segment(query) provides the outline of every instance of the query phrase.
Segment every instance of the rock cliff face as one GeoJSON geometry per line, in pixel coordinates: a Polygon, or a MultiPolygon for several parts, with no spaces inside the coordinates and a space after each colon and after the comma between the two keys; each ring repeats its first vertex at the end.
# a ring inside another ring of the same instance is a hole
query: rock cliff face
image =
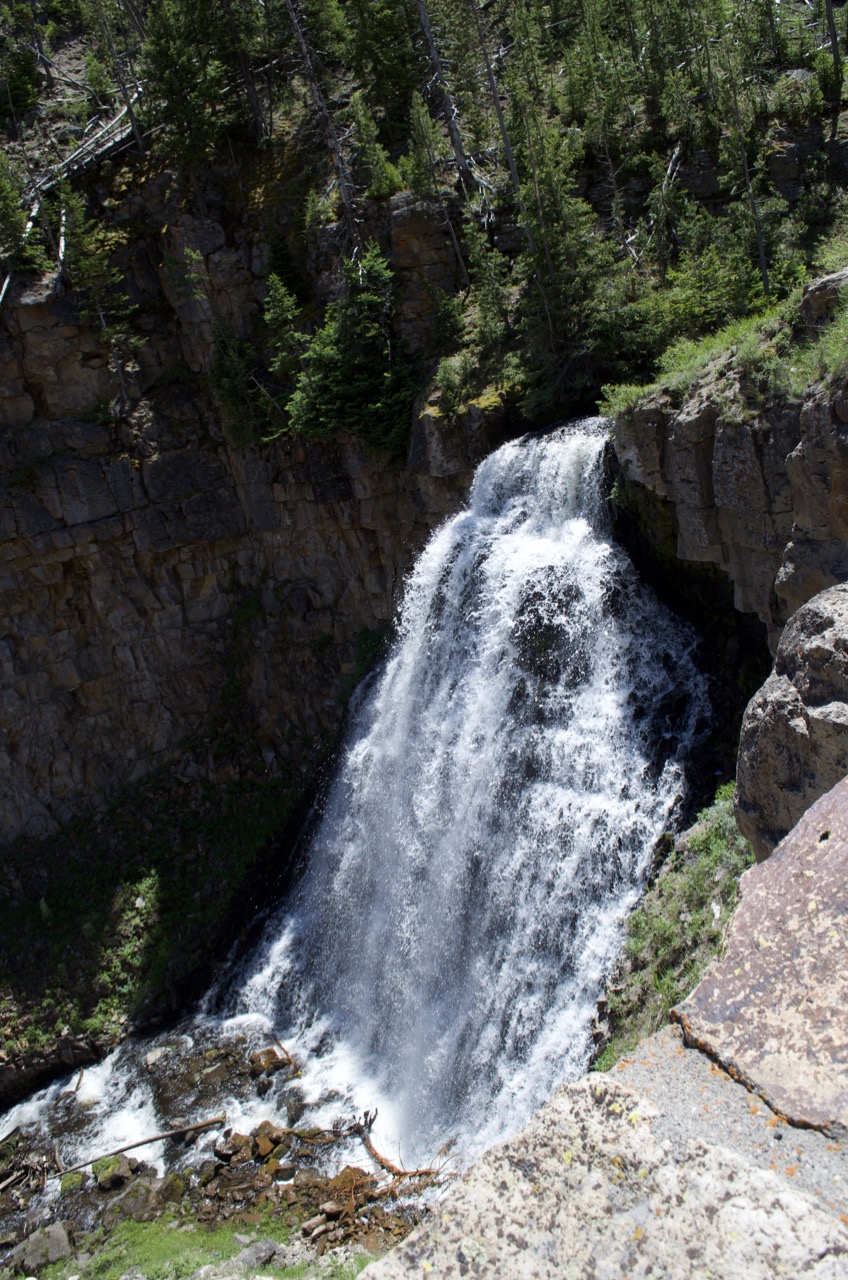
{"type": "MultiPolygon", "coordinates": [[[[848,396],[842,386],[813,396],[804,403],[774,401],[755,410],[732,355],[716,362],[706,378],[684,403],[676,403],[668,392],[655,395],[616,422],[615,449],[625,480],[637,497],[646,493],[670,519],[678,560],[715,566],[732,581],[735,609],[757,616],[767,628],[770,649],[774,652],[784,625],[797,608],[816,593],[848,578],[848,396]]],[[[809,290],[804,309],[809,324],[818,324],[833,305],[842,279],[833,276],[809,290]]]]}
{"type": "MultiPolygon", "coordinates": [[[[135,230],[123,263],[147,341],[119,380],[98,334],[71,297],[55,297],[49,289],[18,291],[0,314],[0,505],[2,718],[0,724],[0,839],[45,835],[171,757],[188,738],[204,775],[223,781],[237,765],[215,757],[215,725],[223,717],[247,727],[271,773],[339,727],[344,697],[357,673],[361,642],[391,621],[402,576],[431,529],[462,500],[475,462],[494,443],[477,419],[451,430],[433,413],[419,418],[406,466],[369,453],[354,440],[318,445],[283,439],[240,454],[229,445],[207,380],[194,384],[191,375],[209,373],[221,324],[243,335],[260,308],[268,266],[268,237],[245,220],[228,224],[223,206],[207,198],[203,212],[187,208],[165,173],[133,187],[115,217],[135,230]]],[[[374,229],[392,259],[399,278],[399,326],[410,342],[421,342],[432,314],[432,286],[450,286],[455,259],[440,215],[406,196],[373,209],[374,229]]],[[[331,235],[304,266],[319,291],[331,281],[335,249],[331,235]]],[[[277,235],[290,231],[281,213],[277,235]]]]}
{"type": "Polygon", "coordinates": [[[645,488],[671,508],[676,526],[676,554],[679,560],[719,566],[733,582],[735,608],[744,613],[755,613],[767,626],[770,639],[776,639],[790,610],[778,596],[776,583],[793,536],[793,496],[787,460],[801,442],[801,419],[796,406],[773,410],[767,418],[746,424],[724,414],[708,387],[678,409],[666,395],[657,396],[638,406],[630,419],[616,422],[615,449],[628,484],[645,488]]]}
{"type": "MultiPolygon", "coordinates": [[[[144,404],[121,432],[67,419],[28,427],[24,467],[13,452],[14,437],[3,442],[2,557],[2,732],[0,755],[3,835],[43,835],[163,762],[188,735],[209,735],[209,720],[229,697],[239,718],[253,720],[268,768],[339,726],[343,688],[356,671],[358,639],[390,621],[404,572],[434,524],[459,504],[469,479],[469,458],[482,441],[440,440],[437,460],[426,428],[422,428],[415,464],[403,469],[380,464],[350,440],[332,447],[283,442],[238,457],[211,433],[215,426],[195,403],[171,400],[167,414],[144,404]]],[[[225,777],[228,764],[209,761],[211,775],[225,777]]]]}
{"type": "MultiPolygon", "coordinates": [[[[844,582],[848,579],[848,387],[837,382],[815,389],[804,402],[783,398],[763,399],[731,352],[715,361],[687,399],[669,391],[655,394],[616,422],[615,447],[624,502],[623,522],[648,548],[647,559],[658,559],[684,593],[699,574],[732,583],[733,607],[763,623],[776,666],[745,711],[738,760],[737,817],[760,859],[767,857],[812,803],[848,772],[848,680],[842,669],[848,623],[844,582]]],[[[827,320],[848,283],[848,269],[816,281],[806,289],[801,311],[809,335],[814,335],[827,320]]],[[[722,686],[729,686],[740,653],[728,653],[722,686]]],[[[723,641],[720,623],[711,639],[723,641]]],[[[743,654],[748,644],[731,641],[743,654]]]]}

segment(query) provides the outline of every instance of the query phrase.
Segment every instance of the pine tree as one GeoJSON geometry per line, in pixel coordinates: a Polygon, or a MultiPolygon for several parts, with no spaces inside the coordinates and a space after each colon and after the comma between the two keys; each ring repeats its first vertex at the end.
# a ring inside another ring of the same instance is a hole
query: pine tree
{"type": "Polygon", "coordinates": [[[345,432],[358,436],[375,447],[398,453],[407,437],[416,384],[412,365],[398,348],[392,333],[392,274],[376,246],[369,245],[358,262],[350,259],[344,266],[345,293],[341,300],[329,307],[323,328],[316,333],[307,351],[295,393],[287,405],[293,432],[324,439],[345,432]]]}
{"type": "Polygon", "coordinates": [[[411,0],[349,0],[346,9],[350,34],[350,58],[352,67],[368,107],[379,120],[379,134],[394,154],[401,150],[408,137],[410,100],[424,73],[424,60],[415,47],[417,11],[411,0]]]}

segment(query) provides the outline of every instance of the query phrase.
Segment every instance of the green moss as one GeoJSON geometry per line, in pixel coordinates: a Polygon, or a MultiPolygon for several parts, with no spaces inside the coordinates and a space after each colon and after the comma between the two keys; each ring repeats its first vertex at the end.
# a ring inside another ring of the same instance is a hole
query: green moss
{"type": "Polygon", "coordinates": [[[80,1171],[64,1173],[60,1181],[60,1189],[62,1194],[67,1194],[80,1188],[83,1184],[85,1180],[85,1175],[80,1171]]]}
{"type": "Polygon", "coordinates": [[[171,1009],[179,991],[207,966],[210,954],[225,941],[236,917],[256,907],[246,888],[270,843],[285,825],[300,793],[302,779],[245,778],[217,786],[207,782],[187,786],[173,770],[164,770],[116,797],[104,812],[74,823],[46,841],[19,840],[4,850],[5,865],[23,882],[19,901],[0,900],[0,966],[5,974],[0,994],[0,1036],[17,1050],[47,1049],[62,1033],[109,1039],[135,1016],[171,1009]]]}
{"type": "Polygon", "coordinates": [[[667,1022],[670,1010],[694,988],[711,959],[720,952],[729,920],[737,901],[739,876],[755,861],[749,845],[738,832],[733,812],[734,783],[720,786],[713,805],[699,813],[697,824],[678,841],[638,908],[628,918],[624,957],[608,988],[607,997],[612,1037],[593,1064],[595,1070],[608,1070],[624,1054],[667,1022]]]}
{"type": "Polygon", "coordinates": [[[103,1157],[96,1161],[92,1167],[92,1173],[94,1177],[101,1186],[109,1182],[114,1174],[118,1172],[121,1166],[121,1160],[119,1156],[103,1157]]]}
{"type": "Polygon", "coordinates": [[[470,405],[484,411],[496,409],[502,406],[503,401],[501,391],[492,385],[489,385],[477,396],[470,401],[470,405]]]}

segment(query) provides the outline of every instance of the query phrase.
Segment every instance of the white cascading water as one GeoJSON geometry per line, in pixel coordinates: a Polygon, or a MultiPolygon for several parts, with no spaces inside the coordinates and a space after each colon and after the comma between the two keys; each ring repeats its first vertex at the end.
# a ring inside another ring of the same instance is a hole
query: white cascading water
{"type": "Polygon", "coordinates": [[[406,585],[398,638],[386,665],[361,704],[309,850],[307,869],[293,900],[269,928],[254,967],[228,999],[230,1014],[262,1014],[283,1034],[301,1041],[311,1020],[322,1052],[357,1064],[391,1106],[393,1128],[407,1158],[426,1158],[445,1137],[459,1135],[466,1157],[519,1126],[561,1078],[578,1074],[587,1062],[595,1004],[620,942],[620,923],[635,897],[656,840],[667,829],[684,786],[685,760],[705,722],[706,695],[691,657],[693,639],[638,581],[624,553],[610,542],[599,486],[605,424],[593,420],[504,446],[479,467],[466,509],[436,532],[406,585]]]}
{"type": "MultiPolygon", "coordinates": [[[[461,1164],[522,1125],[559,1080],[580,1074],[588,1061],[595,1004],[620,944],[623,918],[635,900],[657,839],[671,824],[685,785],[685,767],[709,719],[705,683],[692,661],[694,639],[639,582],[624,553],[611,542],[600,487],[605,424],[592,420],[508,444],[481,464],[465,510],[437,531],[408,580],[394,651],[360,697],[341,764],[328,792],[297,889],[269,924],[255,954],[210,995],[181,1040],[244,1032],[254,1044],[278,1036],[304,1063],[301,1090],[317,1124],[378,1104],[377,1147],[410,1166],[429,1160],[446,1139],[459,1138],[455,1153],[461,1164]]],[[[129,1042],[87,1076],[91,1099],[79,1102],[57,1083],[4,1118],[62,1138],[66,1161],[84,1159],[162,1127],[143,1056],[155,1041],[129,1042]]],[[[243,1130],[275,1110],[270,1098],[203,1103],[243,1130]]]]}

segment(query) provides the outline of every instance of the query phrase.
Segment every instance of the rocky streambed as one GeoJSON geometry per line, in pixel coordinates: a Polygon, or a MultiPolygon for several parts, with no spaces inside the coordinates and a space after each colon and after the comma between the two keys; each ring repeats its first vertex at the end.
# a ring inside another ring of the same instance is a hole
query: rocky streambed
{"type": "Polygon", "coordinates": [[[51,1276],[122,1276],[129,1257],[139,1275],[192,1274],[186,1258],[232,1271],[266,1269],[285,1274],[293,1267],[302,1276],[327,1253],[332,1261],[317,1274],[355,1274],[364,1263],[404,1237],[425,1214],[425,1193],[446,1180],[439,1170],[405,1171],[380,1154],[370,1137],[374,1114],[338,1118],[328,1129],[309,1124],[300,1087],[300,1065],[280,1044],[252,1050],[245,1036],[182,1044],[178,1028],[170,1044],[157,1044],[143,1059],[159,1115],[167,1126],[159,1133],[86,1162],[65,1159],[93,1104],[85,1090],[85,1070],[51,1091],[47,1115],[35,1123],[19,1123],[0,1140],[0,1275],[39,1273],[49,1267],[51,1276]],[[242,1131],[222,1113],[197,1122],[194,1118],[225,1100],[232,1111],[257,1099],[267,1100],[268,1117],[242,1131]]]}

